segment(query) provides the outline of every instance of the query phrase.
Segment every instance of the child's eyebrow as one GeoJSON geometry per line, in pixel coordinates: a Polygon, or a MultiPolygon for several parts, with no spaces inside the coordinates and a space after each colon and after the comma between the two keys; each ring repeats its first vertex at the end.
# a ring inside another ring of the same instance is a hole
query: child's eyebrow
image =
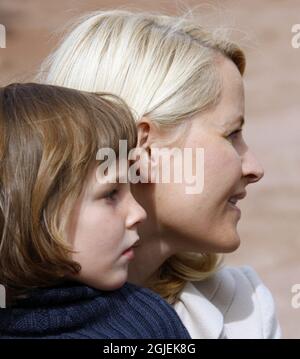
{"type": "Polygon", "coordinates": [[[90,193],[94,196],[99,196],[115,187],[118,183],[113,183],[109,182],[103,183],[96,181],[96,183],[92,186],[90,188],[90,193]]]}
{"type": "Polygon", "coordinates": [[[117,175],[114,179],[112,178],[106,181],[100,182],[102,181],[100,181],[96,178],[95,182],[95,186],[97,187],[102,186],[107,186],[107,187],[111,185],[112,184],[120,183],[119,182],[119,176],[117,175]]]}

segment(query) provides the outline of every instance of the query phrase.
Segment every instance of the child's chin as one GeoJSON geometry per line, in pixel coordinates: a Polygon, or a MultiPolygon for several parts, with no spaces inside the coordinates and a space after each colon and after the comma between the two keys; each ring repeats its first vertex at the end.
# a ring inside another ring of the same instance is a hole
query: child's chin
{"type": "Polygon", "coordinates": [[[80,282],[84,284],[99,290],[104,291],[111,291],[116,290],[120,288],[126,283],[128,276],[127,270],[123,272],[113,273],[106,274],[105,279],[103,278],[96,278],[93,276],[83,278],[83,277],[80,278],[80,282]]]}
{"type": "Polygon", "coordinates": [[[99,290],[111,291],[116,290],[120,288],[126,283],[128,276],[127,271],[126,274],[120,274],[110,278],[108,277],[105,283],[103,283],[99,282],[97,286],[99,290]]]}
{"type": "Polygon", "coordinates": [[[107,288],[106,290],[110,291],[119,289],[120,288],[126,283],[126,280],[121,280],[123,281],[119,281],[115,283],[111,283],[107,288]]]}

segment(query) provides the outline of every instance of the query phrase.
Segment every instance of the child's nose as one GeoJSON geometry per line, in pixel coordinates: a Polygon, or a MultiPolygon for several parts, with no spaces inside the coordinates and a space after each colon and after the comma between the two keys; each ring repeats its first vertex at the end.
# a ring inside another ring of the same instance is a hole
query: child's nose
{"type": "Polygon", "coordinates": [[[142,222],[147,218],[147,214],[143,207],[136,201],[132,194],[130,194],[130,202],[128,208],[129,210],[126,223],[128,228],[129,228],[137,224],[138,223],[142,222]]]}

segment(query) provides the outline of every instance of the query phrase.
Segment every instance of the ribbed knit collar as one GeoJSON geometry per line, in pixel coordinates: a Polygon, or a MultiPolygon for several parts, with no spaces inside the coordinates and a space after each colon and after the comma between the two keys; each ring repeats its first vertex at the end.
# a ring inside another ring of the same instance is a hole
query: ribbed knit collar
{"type": "Polygon", "coordinates": [[[67,282],[59,286],[33,290],[28,298],[20,300],[12,308],[0,309],[0,338],[65,338],[81,339],[85,338],[96,339],[151,339],[180,339],[186,339],[190,337],[174,309],[159,296],[146,288],[141,288],[127,282],[121,289],[113,291],[100,291],[75,282],[67,282]]]}
{"type": "MultiPolygon", "coordinates": [[[[44,335],[48,335],[52,332],[56,332],[62,330],[67,331],[75,327],[79,327],[87,323],[91,323],[101,315],[104,319],[105,313],[109,312],[110,297],[115,295],[116,292],[101,291],[81,284],[77,282],[68,281],[58,286],[45,288],[41,288],[33,290],[28,298],[19,300],[15,306],[1,310],[0,332],[11,333],[15,335],[44,335]],[[58,311],[64,310],[64,316],[57,316],[58,311]],[[26,326],[21,324],[26,322],[26,326]],[[28,320],[31,316],[32,320],[28,320]]],[[[125,291],[130,285],[126,283],[122,291],[125,291]]]]}

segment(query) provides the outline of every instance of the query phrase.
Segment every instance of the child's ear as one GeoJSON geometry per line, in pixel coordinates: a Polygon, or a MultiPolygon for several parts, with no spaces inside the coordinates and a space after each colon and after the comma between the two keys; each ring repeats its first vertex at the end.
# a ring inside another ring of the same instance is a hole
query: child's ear
{"type": "Polygon", "coordinates": [[[137,132],[138,136],[137,143],[137,147],[141,151],[140,162],[140,174],[141,178],[144,183],[152,183],[156,177],[157,165],[156,159],[154,156],[155,151],[152,151],[152,148],[156,147],[154,142],[157,140],[159,131],[157,125],[147,117],[142,117],[137,124],[137,132]]]}

